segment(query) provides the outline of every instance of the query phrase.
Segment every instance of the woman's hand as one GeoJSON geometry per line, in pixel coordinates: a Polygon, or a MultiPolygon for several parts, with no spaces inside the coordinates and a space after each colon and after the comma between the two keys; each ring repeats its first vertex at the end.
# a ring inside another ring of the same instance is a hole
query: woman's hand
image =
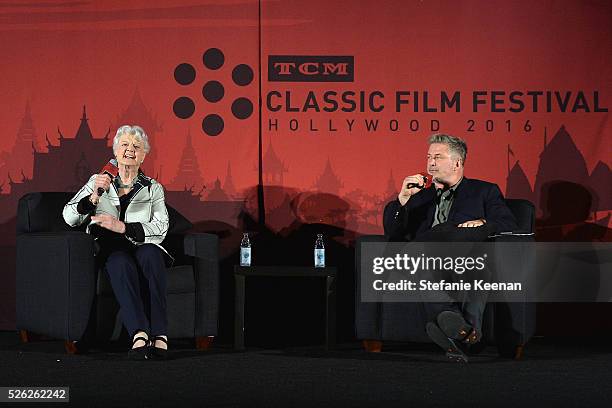
{"type": "Polygon", "coordinates": [[[111,177],[107,174],[97,174],[96,177],[94,184],[94,194],[97,194],[98,188],[102,188],[104,191],[108,191],[110,187],[111,181],[112,183],[111,177]]]}
{"type": "Polygon", "coordinates": [[[104,228],[117,233],[124,234],[126,229],[125,225],[123,222],[112,216],[107,214],[103,214],[99,215],[93,216],[92,215],[91,220],[99,225],[104,228]]]}
{"type": "Polygon", "coordinates": [[[94,183],[94,190],[90,196],[89,199],[92,204],[96,206],[99,202],[100,198],[100,195],[98,195],[98,189],[101,188],[105,191],[109,190],[112,180],[108,174],[97,174],[94,183]]]}

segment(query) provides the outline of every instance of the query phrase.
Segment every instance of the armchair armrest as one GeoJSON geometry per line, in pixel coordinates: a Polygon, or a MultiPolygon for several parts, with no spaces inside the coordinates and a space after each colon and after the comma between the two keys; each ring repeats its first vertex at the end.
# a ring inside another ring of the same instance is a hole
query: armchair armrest
{"type": "Polygon", "coordinates": [[[487,239],[497,242],[520,242],[518,241],[526,242],[533,241],[535,237],[535,233],[526,231],[524,232],[501,232],[497,234],[489,235],[487,239]]]}
{"type": "MultiPolygon", "coordinates": [[[[525,302],[495,303],[495,340],[502,355],[513,352],[516,345],[527,343],[536,331],[536,303],[527,301],[527,295],[525,302]]],[[[492,242],[502,244],[496,250],[494,262],[500,280],[510,280],[518,274],[523,281],[535,276],[535,237],[533,233],[527,231],[516,233],[501,233],[489,238],[492,242]],[[510,242],[512,245],[503,245],[510,242]]]]}
{"type": "Polygon", "coordinates": [[[184,245],[185,255],[193,257],[194,276],[196,289],[195,330],[195,336],[216,336],[218,328],[219,298],[219,241],[216,235],[205,233],[190,233],[185,235],[184,240],[184,245]]]}
{"type": "Polygon", "coordinates": [[[80,340],[88,323],[95,291],[95,269],[93,237],[83,232],[39,232],[18,234],[16,245],[16,324],[18,329],[23,329],[65,340],[80,340]]]}
{"type": "Polygon", "coordinates": [[[184,239],[184,250],[186,255],[198,258],[218,261],[218,238],[216,235],[208,233],[186,233],[184,239]]]}

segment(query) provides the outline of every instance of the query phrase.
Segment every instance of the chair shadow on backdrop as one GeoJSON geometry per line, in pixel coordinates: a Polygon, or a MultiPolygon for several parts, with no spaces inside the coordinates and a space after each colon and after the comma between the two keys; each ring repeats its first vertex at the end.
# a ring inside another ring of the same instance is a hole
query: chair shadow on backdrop
{"type": "MultiPolygon", "coordinates": [[[[314,266],[313,250],[317,234],[323,234],[326,252],[326,265],[338,267],[336,285],[337,307],[337,337],[341,342],[354,340],[354,301],[353,232],[346,229],[346,215],[350,210],[349,203],[335,195],[316,192],[300,192],[295,189],[278,186],[266,186],[266,225],[262,226],[256,219],[257,210],[253,202],[256,196],[255,188],[247,195],[245,209],[240,215],[244,233],[249,231],[252,248],[252,265],[297,266],[314,266]]],[[[325,331],[324,281],[317,278],[284,278],[252,277],[246,281],[246,343],[251,346],[270,347],[323,344],[325,331]]],[[[238,231],[239,236],[233,237],[234,251],[229,260],[222,261],[222,281],[233,275],[233,267],[238,261],[239,243],[242,231],[238,231]]],[[[227,310],[233,310],[233,305],[225,298],[221,304],[227,304],[227,310]]],[[[232,293],[222,283],[222,293],[232,293]]]]}
{"type": "MultiPolygon", "coordinates": [[[[596,209],[600,207],[599,203],[601,199],[595,191],[588,187],[573,182],[558,180],[542,184],[540,207],[543,216],[536,221],[536,237],[539,242],[612,242],[612,229],[608,228],[600,223],[608,225],[610,214],[598,221],[596,209]]],[[[612,303],[574,302],[575,303],[538,303],[537,315],[538,321],[537,334],[547,336],[583,336],[606,335],[612,334],[612,320],[600,317],[612,315],[612,303]],[[568,320],[574,326],[579,325],[580,330],[567,330],[568,320]]],[[[598,276],[596,282],[589,279],[589,274],[585,272],[578,284],[584,291],[597,292],[600,283],[598,276]]]]}

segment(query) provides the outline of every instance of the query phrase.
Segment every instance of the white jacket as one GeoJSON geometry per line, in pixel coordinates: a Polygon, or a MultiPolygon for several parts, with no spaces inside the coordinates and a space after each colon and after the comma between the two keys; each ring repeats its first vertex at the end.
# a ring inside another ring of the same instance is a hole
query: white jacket
{"type": "MultiPolygon", "coordinates": [[[[134,185],[135,192],[127,206],[124,222],[138,222],[142,224],[145,236],[144,242],[137,242],[127,236],[130,241],[137,245],[149,243],[157,245],[167,253],[165,249],[160,246],[168,231],[169,225],[169,217],[165,202],[165,196],[163,186],[155,180],[139,173],[138,178],[134,185]]],[[[87,218],[88,214],[80,214],[77,210],[78,203],[83,197],[91,195],[94,190],[94,185],[96,174],[93,174],[88,181],[63,208],[63,217],[66,223],[73,227],[81,225],[87,218]]],[[[121,210],[118,192],[115,185],[111,183],[110,189],[101,196],[95,211],[95,215],[104,214],[109,214],[119,219],[121,210]]],[[[88,234],[92,222],[87,227],[88,234]]]]}

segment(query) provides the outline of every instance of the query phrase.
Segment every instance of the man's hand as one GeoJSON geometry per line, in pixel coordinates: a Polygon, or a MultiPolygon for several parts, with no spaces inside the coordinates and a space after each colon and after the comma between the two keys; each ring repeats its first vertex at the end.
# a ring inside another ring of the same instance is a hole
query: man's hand
{"type": "Polygon", "coordinates": [[[408,184],[414,184],[420,186],[425,186],[425,181],[423,175],[419,174],[406,177],[403,181],[398,198],[402,206],[407,203],[411,196],[419,192],[422,188],[417,187],[407,188],[408,184]]]}
{"type": "Polygon", "coordinates": [[[483,225],[486,224],[486,220],[482,219],[477,219],[479,220],[475,220],[467,221],[458,225],[458,227],[478,227],[483,225]]]}
{"type": "Polygon", "coordinates": [[[103,214],[99,215],[93,216],[92,215],[91,220],[99,225],[104,228],[117,233],[124,234],[126,229],[125,225],[123,222],[112,216],[107,214],[103,214]]]}

